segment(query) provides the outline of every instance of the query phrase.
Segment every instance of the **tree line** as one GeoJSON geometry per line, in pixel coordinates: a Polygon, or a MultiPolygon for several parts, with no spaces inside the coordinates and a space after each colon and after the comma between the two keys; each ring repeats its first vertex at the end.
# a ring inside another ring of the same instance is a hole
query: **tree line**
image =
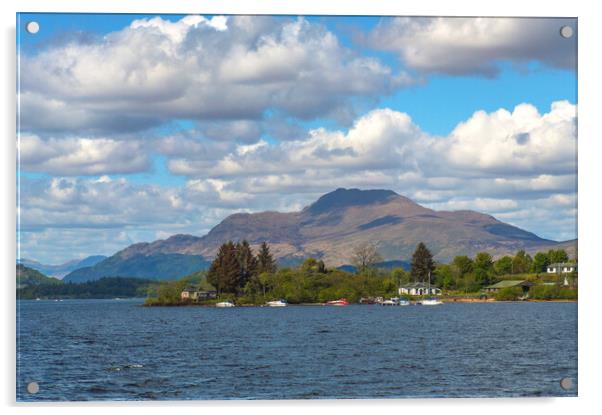
{"type": "MultiPolygon", "coordinates": [[[[538,252],[533,257],[524,250],[520,250],[513,256],[506,255],[496,260],[488,252],[479,252],[472,258],[465,255],[457,256],[448,264],[435,262],[432,254],[424,243],[420,242],[413,253],[409,272],[399,269],[392,270],[391,274],[400,284],[415,282],[427,282],[430,277],[430,282],[448,290],[459,290],[467,292],[475,292],[486,286],[498,282],[500,277],[523,274],[535,274],[546,273],[548,266],[554,263],[561,263],[569,261],[569,257],[566,251],[562,249],[552,249],[546,252],[538,252]]],[[[359,272],[375,267],[378,262],[382,260],[375,246],[367,244],[361,244],[353,251],[352,262],[359,272]]]]}
{"type": "Polygon", "coordinates": [[[79,283],[42,284],[26,286],[17,290],[17,298],[24,299],[47,298],[88,298],[92,299],[115,298],[145,297],[150,287],[157,284],[157,282],[138,278],[104,277],[100,279],[79,283]]]}
{"type": "Polygon", "coordinates": [[[379,269],[378,265],[383,259],[374,245],[360,244],[352,251],[350,259],[355,268],[355,273],[325,266],[323,259],[307,258],[299,266],[278,268],[268,244],[263,242],[255,254],[248,241],[238,242],[229,241],[221,245],[209,269],[178,281],[165,282],[156,291],[156,299],[149,299],[148,304],[177,305],[182,303],[179,297],[182,290],[192,284],[207,289],[208,284],[216,290],[220,299],[231,299],[243,304],[261,304],[269,300],[283,298],[292,303],[320,303],[340,298],[346,298],[355,303],[363,297],[391,297],[399,295],[398,289],[401,284],[412,282],[426,282],[430,276],[431,283],[449,291],[474,293],[510,274],[521,274],[535,270],[543,272],[549,263],[567,261],[569,256],[561,249],[536,254],[534,258],[523,251],[494,260],[490,253],[479,252],[472,258],[468,256],[457,256],[448,264],[436,263],[431,252],[424,243],[419,243],[412,256],[410,269],[395,268],[391,270],[379,269]]]}
{"type": "Polygon", "coordinates": [[[548,265],[555,263],[566,262],[570,260],[566,251],[562,249],[552,250],[545,252],[539,252],[532,256],[521,249],[513,256],[506,255],[496,260],[487,252],[479,252],[472,258],[465,256],[457,256],[448,264],[436,264],[435,274],[438,284],[444,289],[454,289],[469,292],[477,291],[482,287],[496,283],[504,276],[532,274],[535,278],[539,273],[546,273],[548,265]]]}

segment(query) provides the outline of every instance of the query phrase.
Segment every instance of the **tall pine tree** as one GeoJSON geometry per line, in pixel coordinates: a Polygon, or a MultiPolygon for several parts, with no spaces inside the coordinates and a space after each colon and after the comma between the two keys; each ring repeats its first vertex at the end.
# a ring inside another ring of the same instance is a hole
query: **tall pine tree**
{"type": "Polygon", "coordinates": [[[267,272],[269,273],[276,272],[276,261],[274,261],[274,258],[270,252],[270,248],[267,243],[263,242],[260,247],[257,256],[257,272],[260,274],[267,272]]]}
{"type": "Polygon", "coordinates": [[[433,256],[424,243],[420,242],[417,246],[415,251],[412,257],[411,272],[412,279],[417,282],[423,282],[428,281],[429,275],[435,268],[433,260],[433,256]]]}
{"type": "Polygon", "coordinates": [[[266,273],[274,273],[277,269],[275,260],[274,260],[268,245],[265,241],[261,244],[259,252],[257,256],[257,274],[266,273]]]}
{"type": "Polygon", "coordinates": [[[236,245],[237,257],[240,271],[239,276],[239,280],[237,285],[239,290],[243,288],[251,278],[257,275],[257,260],[253,254],[252,250],[249,244],[246,240],[244,240],[236,245]]]}
{"type": "Polygon", "coordinates": [[[218,296],[222,293],[237,293],[240,280],[240,268],[238,259],[236,246],[231,240],[221,246],[220,247],[216,256],[209,269],[207,276],[208,282],[214,286],[218,292],[218,296]]]}

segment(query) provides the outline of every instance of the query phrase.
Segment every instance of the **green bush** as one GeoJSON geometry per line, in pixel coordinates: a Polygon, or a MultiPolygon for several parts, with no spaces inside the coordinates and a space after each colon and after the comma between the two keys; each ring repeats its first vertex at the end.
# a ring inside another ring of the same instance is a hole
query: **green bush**
{"type": "Polygon", "coordinates": [[[518,287],[512,287],[508,288],[504,288],[498,291],[495,295],[495,299],[499,301],[515,301],[524,295],[522,288],[518,287]]]}
{"type": "Polygon", "coordinates": [[[545,286],[536,286],[531,288],[530,293],[530,298],[537,300],[577,300],[577,290],[573,288],[563,287],[556,285],[547,285],[545,286]]]}

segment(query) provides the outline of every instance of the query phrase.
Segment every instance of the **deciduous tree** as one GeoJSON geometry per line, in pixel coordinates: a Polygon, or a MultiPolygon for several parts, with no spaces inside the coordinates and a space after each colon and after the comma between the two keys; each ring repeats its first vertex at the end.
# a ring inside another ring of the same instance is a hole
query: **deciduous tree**
{"type": "Polygon", "coordinates": [[[370,268],[374,267],[374,265],[382,260],[382,256],[378,252],[375,246],[368,243],[364,243],[359,245],[354,249],[351,261],[355,267],[358,272],[363,272],[370,268]]]}

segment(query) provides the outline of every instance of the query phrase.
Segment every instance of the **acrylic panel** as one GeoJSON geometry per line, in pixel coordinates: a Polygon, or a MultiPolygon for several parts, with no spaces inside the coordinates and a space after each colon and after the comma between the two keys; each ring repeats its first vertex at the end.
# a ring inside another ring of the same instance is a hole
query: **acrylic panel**
{"type": "Polygon", "coordinates": [[[17,401],[52,401],[395,398],[577,396],[577,18],[199,15],[21,13],[17,15],[18,200],[17,213],[17,401]]]}

